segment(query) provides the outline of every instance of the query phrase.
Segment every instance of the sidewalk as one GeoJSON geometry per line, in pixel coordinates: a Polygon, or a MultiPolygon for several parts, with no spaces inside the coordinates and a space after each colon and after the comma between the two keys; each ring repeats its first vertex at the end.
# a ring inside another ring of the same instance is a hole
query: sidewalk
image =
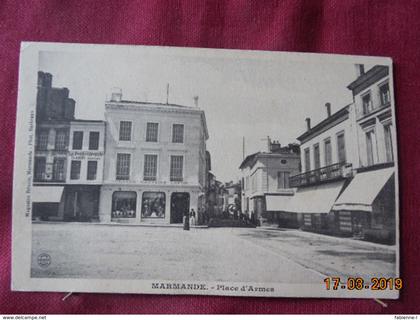
{"type": "Polygon", "coordinates": [[[368,247],[375,248],[379,250],[385,250],[394,252],[397,248],[397,245],[389,245],[376,243],[352,238],[348,237],[341,237],[329,235],[321,234],[313,232],[305,231],[298,229],[290,229],[273,227],[266,226],[256,228],[261,229],[272,231],[286,232],[310,239],[314,239],[318,240],[324,239],[328,241],[334,240],[335,241],[340,242],[344,244],[351,245],[357,245],[361,247],[368,247]]]}
{"type": "MultiPolygon", "coordinates": [[[[57,221],[32,221],[32,224],[45,224],[66,225],[64,224],[73,225],[86,225],[93,226],[91,225],[109,226],[113,226],[136,227],[155,227],[178,228],[183,228],[183,224],[179,223],[175,224],[165,223],[149,223],[131,224],[127,224],[115,222],[108,222],[104,223],[98,222],[79,222],[57,221]]],[[[207,225],[190,225],[190,228],[203,229],[209,228],[207,225]]]]}

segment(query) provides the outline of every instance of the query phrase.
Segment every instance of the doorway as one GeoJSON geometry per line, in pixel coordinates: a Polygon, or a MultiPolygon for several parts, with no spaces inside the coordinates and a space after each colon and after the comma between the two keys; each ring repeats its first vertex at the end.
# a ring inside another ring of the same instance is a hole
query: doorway
{"type": "Polygon", "coordinates": [[[170,223],[182,223],[184,214],[189,212],[190,208],[189,209],[190,203],[190,197],[189,193],[183,192],[176,192],[171,194],[171,204],[170,223]]]}

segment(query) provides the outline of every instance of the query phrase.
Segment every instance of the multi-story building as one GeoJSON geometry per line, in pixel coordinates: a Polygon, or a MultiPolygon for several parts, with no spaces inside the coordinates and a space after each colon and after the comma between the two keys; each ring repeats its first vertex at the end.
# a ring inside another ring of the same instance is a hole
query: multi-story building
{"type": "Polygon", "coordinates": [[[282,211],[281,204],[287,202],[293,196],[294,192],[289,183],[289,177],[299,173],[300,163],[299,147],[293,144],[283,147],[277,142],[272,142],[268,137],[268,143],[267,150],[249,155],[244,159],[240,166],[242,177],[242,197],[241,202],[242,212],[246,214],[251,220],[256,221],[265,222],[265,220],[276,220],[280,218],[267,212],[278,212],[282,211]]]}
{"type": "Polygon", "coordinates": [[[288,204],[287,210],[299,214],[301,226],[306,229],[330,233],[331,223],[335,218],[329,214],[337,198],[352,176],[353,167],[357,165],[358,160],[357,153],[357,144],[353,108],[353,104],[347,105],[332,114],[330,104],[326,102],[326,118],[312,128],[310,118],[306,118],[307,130],[297,138],[300,142],[302,167],[302,173],[290,177],[290,186],[297,188],[294,197],[288,204]]]}
{"type": "Polygon", "coordinates": [[[66,88],[52,88],[52,77],[50,73],[38,72],[38,90],[36,110],[36,135],[32,200],[33,218],[48,220],[86,221],[96,219],[98,214],[99,186],[102,182],[105,125],[103,121],[87,120],[80,120],[74,119],[75,101],[68,97],[70,91],[66,88]]]}
{"type": "Polygon", "coordinates": [[[197,106],[191,107],[172,104],[141,102],[122,100],[122,92],[114,92],[111,99],[105,105],[106,131],[104,177],[100,201],[99,216],[100,222],[139,223],[182,223],[184,214],[193,208],[197,215],[204,205],[205,192],[207,185],[206,141],[208,137],[205,115],[197,106]]]}
{"type": "Polygon", "coordinates": [[[342,217],[347,219],[348,223],[341,226],[343,231],[347,231],[364,238],[377,239],[391,243],[395,241],[396,218],[395,183],[395,172],[394,161],[396,161],[396,136],[394,119],[393,115],[394,105],[390,89],[390,82],[389,67],[377,65],[365,72],[363,65],[355,65],[359,76],[348,87],[353,93],[355,108],[355,119],[358,147],[358,163],[357,172],[350,184],[336,202],[334,208],[342,217]]]}
{"type": "Polygon", "coordinates": [[[72,120],[70,123],[70,138],[67,159],[68,166],[66,176],[66,184],[64,192],[66,204],[66,220],[98,220],[98,213],[100,189],[103,179],[103,172],[105,145],[105,122],[100,120],[72,120]]]}

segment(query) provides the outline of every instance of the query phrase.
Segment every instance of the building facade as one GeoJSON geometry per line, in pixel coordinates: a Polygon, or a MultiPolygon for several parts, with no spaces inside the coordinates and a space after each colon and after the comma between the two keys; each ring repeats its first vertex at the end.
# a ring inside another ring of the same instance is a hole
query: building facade
{"type": "Polygon", "coordinates": [[[105,125],[103,121],[94,121],[78,120],[74,118],[75,106],[75,101],[69,97],[69,89],[52,87],[52,77],[50,73],[38,72],[38,88],[36,110],[36,122],[32,203],[32,213],[33,219],[65,221],[90,221],[98,216],[99,186],[102,182],[105,125]]]}
{"type": "Polygon", "coordinates": [[[301,219],[300,224],[303,229],[327,233],[335,233],[334,223],[342,223],[332,212],[333,204],[353,175],[353,169],[358,164],[358,149],[356,137],[354,113],[354,105],[350,104],[332,114],[330,104],[326,102],[325,109],[326,118],[311,128],[310,118],[306,118],[307,130],[297,138],[300,142],[302,167],[302,173],[289,178],[291,186],[296,188],[296,193],[288,205],[288,210],[297,213],[301,219]]]}
{"type": "MultiPolygon", "coordinates": [[[[190,107],[172,104],[151,103],[122,100],[121,93],[115,93],[105,105],[106,134],[104,176],[99,208],[99,221],[134,224],[147,223],[182,223],[184,214],[193,208],[197,215],[205,204],[205,196],[208,175],[207,168],[206,142],[208,135],[204,112],[197,107],[190,107]]],[[[201,217],[197,217],[197,221],[201,221],[201,217]]]]}
{"type": "Polygon", "coordinates": [[[258,223],[275,222],[280,218],[271,212],[278,212],[284,210],[277,210],[277,204],[271,204],[274,203],[288,201],[294,192],[289,183],[289,177],[295,175],[299,172],[300,162],[299,148],[295,145],[291,145],[283,147],[277,142],[272,142],[268,138],[268,149],[264,152],[257,152],[246,157],[243,161],[240,166],[242,177],[242,193],[241,202],[242,212],[246,214],[250,219],[258,223]]]}
{"type": "Polygon", "coordinates": [[[336,202],[334,208],[342,217],[346,217],[349,222],[347,226],[341,226],[341,230],[353,233],[357,237],[390,243],[395,243],[396,217],[395,164],[396,158],[396,139],[395,122],[393,114],[394,104],[391,91],[389,67],[377,65],[365,72],[363,65],[356,65],[357,77],[348,87],[352,92],[355,106],[355,118],[358,147],[358,165],[354,179],[336,202]],[[368,184],[370,189],[365,189],[368,184]]]}

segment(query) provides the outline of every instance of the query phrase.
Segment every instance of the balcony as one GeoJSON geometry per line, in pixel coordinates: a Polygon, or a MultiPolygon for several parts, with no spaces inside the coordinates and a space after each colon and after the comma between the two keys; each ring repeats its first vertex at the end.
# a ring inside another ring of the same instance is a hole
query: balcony
{"type": "Polygon", "coordinates": [[[291,187],[298,187],[312,185],[341,179],[347,177],[351,172],[351,165],[346,163],[337,163],[332,165],[331,165],[293,176],[289,178],[289,183],[291,187]]]}

